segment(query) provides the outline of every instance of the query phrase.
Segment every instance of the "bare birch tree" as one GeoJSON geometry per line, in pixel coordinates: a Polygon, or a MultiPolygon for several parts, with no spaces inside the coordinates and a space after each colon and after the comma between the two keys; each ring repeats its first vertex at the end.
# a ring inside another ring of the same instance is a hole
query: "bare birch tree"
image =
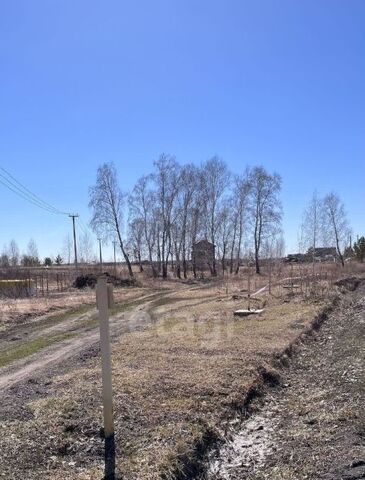
{"type": "Polygon", "coordinates": [[[346,246],[348,246],[348,240],[351,232],[347,216],[344,205],[337,193],[331,192],[324,197],[323,202],[323,217],[324,221],[323,226],[325,230],[329,235],[329,237],[336,246],[336,249],[342,265],[344,267],[344,257],[343,252],[346,246]]]}
{"type": "Polygon", "coordinates": [[[31,238],[28,243],[27,250],[27,254],[28,256],[33,258],[36,264],[39,260],[39,258],[38,249],[35,240],[32,238],[31,238]]]}
{"type": "Polygon", "coordinates": [[[193,214],[193,209],[196,202],[199,185],[199,170],[193,165],[189,164],[182,167],[179,176],[179,186],[176,207],[176,212],[173,231],[174,231],[175,241],[176,272],[179,279],[181,275],[180,271],[182,266],[184,278],[187,278],[187,272],[188,250],[190,245],[189,238],[189,219],[193,214]]]}
{"type": "MultiPolygon", "coordinates": [[[[211,243],[216,244],[216,235],[218,227],[218,222],[221,204],[229,182],[230,176],[226,164],[219,158],[215,156],[204,163],[202,167],[202,190],[204,197],[204,203],[201,207],[205,209],[206,227],[207,235],[211,243]]],[[[212,268],[212,274],[217,275],[216,264],[216,260],[214,257],[212,268]]]]}
{"type": "Polygon", "coordinates": [[[227,257],[229,250],[229,246],[231,238],[233,232],[232,209],[233,198],[226,198],[220,207],[217,219],[217,226],[216,239],[218,250],[220,254],[221,260],[222,272],[224,273],[226,269],[226,263],[227,257]]]}
{"type": "Polygon", "coordinates": [[[144,233],[145,229],[144,226],[144,222],[142,218],[136,218],[133,218],[129,225],[129,244],[132,251],[135,259],[138,263],[140,272],[143,272],[143,264],[142,262],[144,250],[143,246],[144,244],[144,233]]]}
{"type": "Polygon", "coordinates": [[[110,238],[117,238],[125,261],[127,266],[130,277],[134,277],[128,253],[125,248],[121,230],[123,221],[122,217],[124,202],[124,196],[117,182],[117,174],[114,164],[110,163],[105,163],[97,169],[97,178],[95,186],[89,188],[90,197],[89,206],[92,210],[92,218],[90,223],[94,231],[105,239],[110,238]]]}
{"type": "Polygon", "coordinates": [[[263,240],[269,236],[277,234],[280,229],[281,217],[281,203],[279,198],[279,194],[281,189],[281,177],[275,173],[271,175],[262,167],[254,167],[250,173],[251,203],[251,216],[253,227],[253,235],[256,273],[260,274],[260,252],[263,240]]]}
{"type": "Polygon", "coordinates": [[[234,203],[234,209],[236,214],[237,228],[237,259],[235,273],[238,274],[239,270],[242,247],[243,234],[245,225],[248,220],[248,205],[249,195],[251,191],[251,186],[250,177],[247,170],[246,173],[235,178],[235,184],[233,193],[234,203]]]}
{"type": "Polygon", "coordinates": [[[92,238],[88,231],[84,231],[79,238],[78,245],[78,249],[80,261],[82,263],[90,263],[94,258],[95,257],[94,252],[94,246],[92,238]]]}
{"type": "Polygon", "coordinates": [[[67,264],[70,264],[71,260],[72,244],[71,238],[69,234],[65,236],[63,242],[63,249],[62,251],[63,255],[67,260],[67,264]]]}
{"type": "Polygon", "coordinates": [[[136,184],[129,199],[130,213],[130,226],[140,227],[141,223],[134,224],[135,221],[142,222],[143,232],[143,243],[145,244],[148,254],[149,263],[154,277],[156,277],[157,273],[154,265],[153,256],[156,239],[156,226],[154,216],[154,206],[156,199],[155,194],[150,187],[150,184],[152,180],[152,175],[140,177],[136,184]]]}
{"type": "Polygon", "coordinates": [[[312,255],[312,262],[313,276],[315,272],[315,253],[320,241],[323,237],[323,230],[322,226],[323,214],[323,202],[318,196],[316,191],[314,191],[310,202],[304,212],[303,219],[302,233],[304,244],[312,255]]]}
{"type": "Polygon", "coordinates": [[[9,258],[11,266],[17,266],[19,263],[20,257],[19,248],[15,240],[13,239],[12,239],[9,245],[9,258]]]}
{"type": "Polygon", "coordinates": [[[179,173],[179,167],[174,157],[163,153],[154,164],[157,170],[154,176],[157,189],[156,195],[159,214],[161,221],[161,229],[159,237],[160,251],[162,270],[163,279],[167,278],[168,264],[172,254],[172,225],[175,201],[178,193],[179,173]]]}

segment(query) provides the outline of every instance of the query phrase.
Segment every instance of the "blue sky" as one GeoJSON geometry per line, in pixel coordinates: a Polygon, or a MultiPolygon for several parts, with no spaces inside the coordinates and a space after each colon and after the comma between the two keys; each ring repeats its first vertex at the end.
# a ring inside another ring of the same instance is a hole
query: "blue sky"
{"type": "MultiPolygon", "coordinates": [[[[88,187],[94,183],[97,165],[105,161],[114,161],[118,168],[121,186],[128,191],[139,176],[151,170],[153,160],[162,152],[175,154],[179,161],[200,163],[216,153],[225,160],[232,171],[239,173],[248,165],[261,164],[270,171],[277,171],[283,178],[284,229],[288,251],[296,248],[298,227],[303,209],[316,187],[320,194],[335,189],[345,202],[355,234],[364,233],[365,111],[365,2],[361,0],[249,1],[224,0],[136,1],[131,2],[80,0],[2,0],[0,6],[0,164],[44,199],[61,209],[79,212],[85,223],[89,220],[88,187]]],[[[67,217],[53,216],[28,204],[0,185],[0,247],[14,237],[24,249],[30,237],[35,238],[42,256],[60,252],[63,238],[70,230],[71,222],[67,217]]]]}

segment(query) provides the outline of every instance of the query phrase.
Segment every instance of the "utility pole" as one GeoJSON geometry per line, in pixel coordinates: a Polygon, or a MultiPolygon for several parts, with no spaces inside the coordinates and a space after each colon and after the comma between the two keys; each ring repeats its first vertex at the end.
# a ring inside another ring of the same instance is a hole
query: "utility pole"
{"type": "Polygon", "coordinates": [[[74,260],[76,270],[77,268],[77,262],[78,264],[77,255],[77,250],[76,233],[75,222],[75,218],[77,218],[80,216],[77,214],[69,214],[69,217],[72,218],[73,227],[73,231],[74,249],[74,260]]]}
{"type": "Polygon", "coordinates": [[[102,250],[101,238],[98,238],[99,246],[99,254],[100,268],[102,272],[103,267],[102,250]]]}
{"type": "Polygon", "coordinates": [[[113,243],[114,253],[114,275],[116,275],[116,245],[117,243],[114,239],[113,243]]]}

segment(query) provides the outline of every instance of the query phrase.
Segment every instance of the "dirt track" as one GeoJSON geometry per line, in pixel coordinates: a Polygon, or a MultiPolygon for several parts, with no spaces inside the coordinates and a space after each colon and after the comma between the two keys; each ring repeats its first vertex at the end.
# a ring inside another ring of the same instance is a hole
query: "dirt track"
{"type": "MultiPolygon", "coordinates": [[[[29,324],[16,327],[0,337],[0,354],[4,350],[26,345],[40,338],[45,339],[60,338],[60,339],[32,354],[19,359],[0,369],[0,392],[8,389],[20,382],[24,382],[30,377],[35,378],[43,373],[49,374],[49,369],[58,365],[70,358],[75,357],[90,349],[98,348],[100,336],[99,332],[97,312],[95,308],[91,307],[80,315],[66,315],[62,321],[40,328],[43,323],[47,321],[47,316],[42,316],[34,320],[29,324]],[[67,336],[63,340],[62,335],[67,336]]],[[[169,296],[173,296],[172,301],[179,299],[173,295],[187,287],[177,290],[161,291],[145,295],[124,304],[129,310],[111,315],[110,322],[110,330],[112,339],[119,335],[144,328],[154,320],[154,302],[159,302],[163,297],[165,302],[169,302],[169,296]]],[[[210,301],[204,295],[197,303],[210,301]]],[[[190,306],[194,306],[194,302],[190,302],[190,306]]]]}
{"type": "MultiPolygon", "coordinates": [[[[41,336],[46,339],[55,335],[70,334],[70,338],[55,342],[47,347],[41,349],[35,353],[13,362],[0,370],[0,391],[7,389],[31,376],[33,378],[46,371],[51,367],[79,354],[97,344],[100,338],[97,320],[97,313],[94,307],[87,312],[80,315],[66,317],[63,321],[45,328],[39,329],[36,321],[30,326],[22,327],[10,333],[16,340],[20,338],[21,346],[41,336]],[[24,338],[24,330],[28,335],[24,338]]],[[[156,298],[156,294],[146,296],[143,305],[135,307],[132,311],[120,313],[113,316],[110,321],[111,337],[142,328],[151,321],[148,311],[151,301],[156,298]]],[[[9,346],[9,339],[7,338],[0,343],[0,347],[9,346]]],[[[15,341],[13,346],[17,348],[19,342],[15,341]]]]}
{"type": "Polygon", "coordinates": [[[281,385],[270,390],[263,400],[255,401],[253,415],[238,428],[232,429],[230,439],[221,449],[219,456],[211,459],[209,472],[204,478],[212,479],[289,480],[315,479],[332,480],[354,480],[365,477],[365,285],[363,282],[355,293],[347,294],[319,331],[311,339],[301,346],[291,361],[289,368],[284,369],[281,385]]]}

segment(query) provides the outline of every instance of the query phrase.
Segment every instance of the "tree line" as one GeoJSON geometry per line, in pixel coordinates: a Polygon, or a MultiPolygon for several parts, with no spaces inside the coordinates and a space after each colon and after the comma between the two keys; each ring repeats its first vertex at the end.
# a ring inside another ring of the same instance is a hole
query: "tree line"
{"type": "MultiPolygon", "coordinates": [[[[28,243],[26,251],[27,252],[21,253],[17,243],[15,239],[12,239],[9,244],[4,246],[0,256],[0,267],[4,268],[11,267],[21,266],[30,267],[40,266],[42,262],[39,257],[38,250],[36,243],[32,237],[28,243]]],[[[45,257],[43,263],[44,265],[49,266],[54,263],[58,265],[62,264],[63,260],[61,256],[57,255],[54,260],[50,257],[45,257]]]]}
{"type": "MultiPolygon", "coordinates": [[[[215,245],[216,255],[210,266],[212,275],[216,275],[219,270],[238,274],[244,256],[254,263],[256,272],[260,274],[261,258],[283,257],[285,248],[281,227],[282,209],[280,197],[282,178],[276,173],[270,173],[261,166],[245,167],[239,174],[230,172],[225,162],[216,155],[200,165],[178,163],[174,156],[163,154],[153,164],[153,171],[139,178],[130,192],[123,192],[119,186],[116,166],[112,163],[104,163],[97,168],[96,182],[89,190],[89,205],[92,214],[90,225],[95,234],[106,242],[110,240],[117,242],[131,277],[133,276],[132,261],[136,262],[142,272],[147,264],[153,276],[167,277],[170,265],[178,278],[187,278],[189,270],[197,274],[191,253],[193,245],[203,238],[215,245]]],[[[320,198],[315,191],[305,210],[298,237],[299,250],[312,252],[314,258],[317,246],[336,247],[338,257],[343,265],[346,257],[354,256],[363,262],[365,256],[365,240],[363,236],[352,245],[351,232],[344,205],[338,194],[332,192],[320,198]]],[[[21,255],[15,239],[5,246],[0,257],[0,266],[39,266],[40,262],[36,242],[31,238],[25,253],[21,255]]],[[[79,261],[84,264],[97,261],[94,251],[93,239],[85,230],[78,238],[79,261]]],[[[52,259],[48,256],[43,260],[44,265],[71,263],[73,259],[73,242],[68,234],[64,239],[63,254],[52,259]]]]}
{"type": "Polygon", "coordinates": [[[96,183],[90,189],[91,226],[96,234],[103,238],[117,240],[129,272],[133,276],[131,258],[136,259],[142,271],[147,261],[154,276],[167,277],[169,265],[173,264],[176,276],[186,278],[190,267],[196,276],[196,270],[191,258],[191,247],[199,240],[204,238],[216,246],[216,258],[212,260],[211,274],[216,276],[219,262],[222,270],[238,273],[243,254],[251,254],[255,264],[256,272],[260,274],[260,258],[275,250],[279,257],[283,252],[283,242],[281,228],[282,209],[280,200],[281,178],[277,173],[269,173],[261,166],[247,167],[240,173],[234,174],[229,171],[225,162],[216,156],[198,166],[191,164],[179,164],[172,155],[162,154],[154,163],[153,172],[138,179],[132,191],[128,194],[120,190],[115,164],[105,163],[98,168],[96,183]]]}

